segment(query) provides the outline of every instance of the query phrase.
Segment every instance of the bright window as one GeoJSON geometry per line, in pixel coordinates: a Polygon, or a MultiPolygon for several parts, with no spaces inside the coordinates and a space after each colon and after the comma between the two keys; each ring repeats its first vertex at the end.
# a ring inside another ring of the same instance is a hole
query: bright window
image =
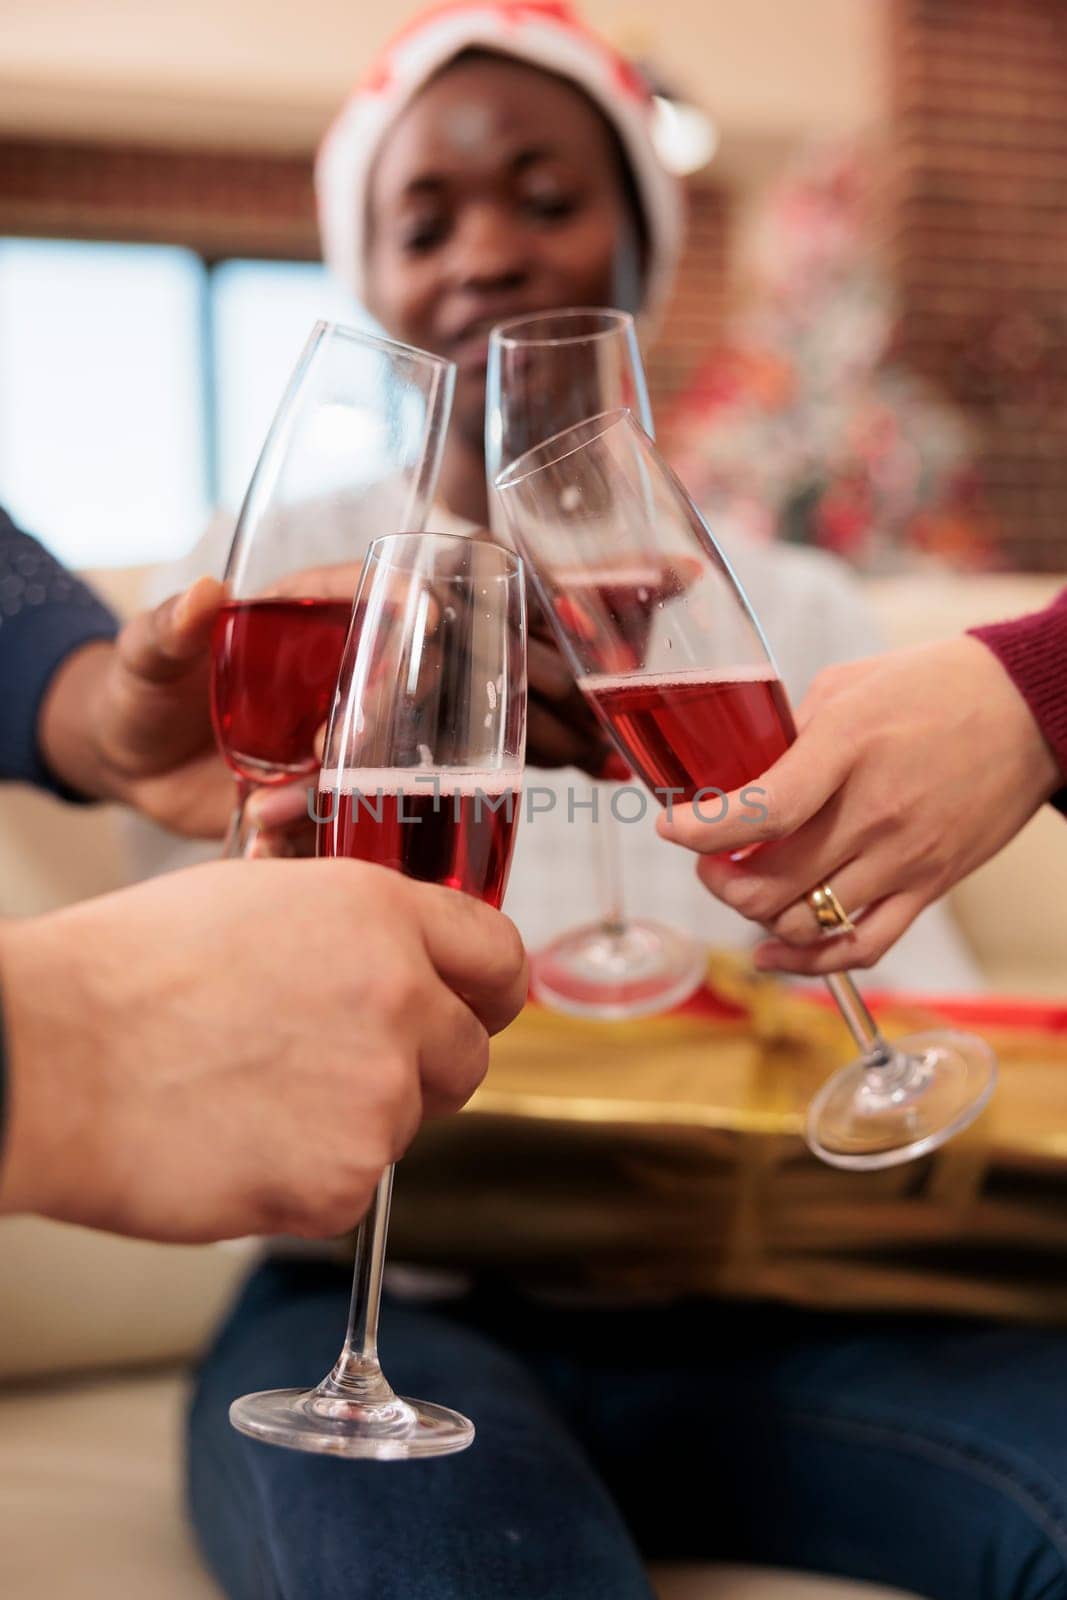
{"type": "Polygon", "coordinates": [[[0,241],[0,506],[77,569],[173,561],[195,545],[214,506],[238,509],[273,412],[314,321],[323,319],[370,327],[369,321],[315,263],[230,260],[209,267],[193,252],[171,247],[9,239],[0,241]]]}
{"type": "Polygon", "coordinates": [[[349,326],[373,328],[369,320],[318,264],[230,260],[211,269],[215,367],[216,438],[219,503],[231,511],[238,510],[278,400],[315,321],[337,321],[349,326]]]}
{"type": "Polygon", "coordinates": [[[202,264],[190,251],[164,247],[12,240],[0,243],[0,504],[67,562],[77,567],[144,563],[173,556],[190,546],[203,522],[209,498],[205,469],[202,354],[202,264]]]}

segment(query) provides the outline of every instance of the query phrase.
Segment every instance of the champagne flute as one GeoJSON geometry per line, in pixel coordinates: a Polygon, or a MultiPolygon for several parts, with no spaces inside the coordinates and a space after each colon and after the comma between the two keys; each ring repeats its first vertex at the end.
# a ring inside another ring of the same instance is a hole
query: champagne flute
{"type": "Polygon", "coordinates": [[[227,857],[245,853],[244,807],[254,786],[286,783],[317,768],[313,743],[330,710],[361,563],[373,538],[394,531],[423,528],[432,501],[451,404],[455,367],[435,356],[335,324],[316,324],[297,364],[269,430],[238,519],[224,575],[229,593],[214,627],[211,709],[219,749],[236,777],[237,797],[223,852],[227,857]]]}
{"type": "MultiPolygon", "coordinates": [[[[583,423],[531,451],[499,476],[495,484],[513,536],[583,690],[644,782],[665,805],[733,792],[758,779],[796,737],[790,706],[762,632],[737,581],[693,503],[631,413],[623,409],[583,423]],[[616,606],[608,590],[583,582],[580,574],[638,562],[658,564],[664,576],[651,628],[636,627],[631,613],[616,606]]],[[[809,1106],[805,1131],[813,1153],[834,1166],[857,1169],[889,1167],[927,1153],[969,1124],[987,1103],[996,1081],[996,1059],[985,1040],[956,1030],[937,1029],[887,1043],[847,973],[826,980],[862,1056],[832,1076],[809,1106]]],[[[850,926],[828,885],[814,885],[808,899],[821,926],[850,926]]]]}
{"type": "MultiPolygon", "coordinates": [[[[651,434],[653,427],[646,381],[632,317],[624,311],[580,308],[522,317],[497,325],[491,333],[488,358],[485,451],[491,521],[496,537],[507,540],[507,528],[491,488],[497,474],[523,453],[566,426],[618,406],[630,407],[651,434]]],[[[616,1020],[665,1010],[687,998],[703,980],[707,959],[701,946],[680,932],[654,921],[629,917],[625,911],[621,836],[613,816],[601,813],[592,823],[601,905],[599,920],[568,931],[532,957],[532,989],[546,1004],[573,1014],[616,1020]]],[[[625,574],[615,561],[610,571],[620,604],[629,605],[637,618],[650,618],[656,597],[656,572],[639,565],[625,574]]]]}
{"type": "MultiPolygon", "coordinates": [[[[499,905],[505,890],[519,812],[525,732],[525,589],[521,562],[509,549],[455,535],[425,533],[382,538],[371,546],[356,599],[364,620],[349,636],[328,732],[318,795],[319,855],[377,862],[499,905]]],[[[277,1390],[244,1396],[230,1407],[233,1426],[257,1439],[305,1451],[381,1460],[449,1454],[464,1449],[474,1437],[473,1423],[443,1405],[397,1397],[382,1372],[377,1353],[378,1320],[393,1174],[388,1168],[358,1232],[353,1292],[345,1345],[331,1373],[313,1391],[277,1390]]]]}

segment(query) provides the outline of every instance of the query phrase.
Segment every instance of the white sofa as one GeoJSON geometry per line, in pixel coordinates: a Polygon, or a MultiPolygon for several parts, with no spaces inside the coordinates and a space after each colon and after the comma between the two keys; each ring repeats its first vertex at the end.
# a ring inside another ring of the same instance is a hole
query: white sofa
{"type": "MultiPolygon", "coordinates": [[[[0,1566],[3,1600],[208,1600],[218,1592],[199,1564],[180,1515],[178,1432],[185,1371],[248,1262],[243,1248],[177,1249],[119,1240],[21,1218],[0,1225],[0,1566]]],[[[992,986],[1007,993],[1064,994],[1067,965],[1067,826],[1049,813],[1038,818],[1017,842],[953,896],[954,909],[992,986]]],[[[10,790],[0,798],[0,915],[37,911],[113,886],[123,875],[119,848],[107,810],[71,811],[41,798],[10,790]]],[[[1032,608],[1057,587],[1055,580],[1001,578],[896,580],[870,585],[890,638],[901,643],[950,634],[969,623],[1032,608]]],[[[885,1600],[886,1593],[863,1585],[744,1569],[700,1567],[662,1569],[655,1575],[661,1600],[885,1600]]],[[[101,575],[120,607],[136,600],[137,574],[101,575]]]]}

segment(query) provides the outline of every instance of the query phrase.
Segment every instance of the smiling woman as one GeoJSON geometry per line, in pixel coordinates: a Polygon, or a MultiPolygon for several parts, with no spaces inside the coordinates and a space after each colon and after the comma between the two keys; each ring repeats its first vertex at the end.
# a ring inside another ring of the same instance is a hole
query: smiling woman
{"type": "MultiPolygon", "coordinates": [[[[481,451],[488,337],[493,324],[522,314],[569,305],[639,305],[644,222],[617,138],[591,100],[573,86],[536,68],[483,52],[467,52],[441,71],[403,114],[376,162],[370,187],[367,302],[381,322],[404,340],[451,357],[458,365],[456,419],[463,443],[475,455],[481,451]]],[[[466,472],[472,491],[456,509],[474,520],[485,521],[484,475],[466,472]]]]}
{"type": "Polygon", "coordinates": [[[584,305],[611,305],[636,312],[662,309],[683,239],[680,189],[654,153],[652,97],[638,73],[558,5],[503,5],[474,9],[445,5],[401,37],[341,111],[322,147],[316,173],[325,258],[392,336],[448,357],[459,365],[455,412],[440,485],[448,509],[479,526],[488,523],[482,446],[488,331],[497,322],[530,313],[584,305]]]}

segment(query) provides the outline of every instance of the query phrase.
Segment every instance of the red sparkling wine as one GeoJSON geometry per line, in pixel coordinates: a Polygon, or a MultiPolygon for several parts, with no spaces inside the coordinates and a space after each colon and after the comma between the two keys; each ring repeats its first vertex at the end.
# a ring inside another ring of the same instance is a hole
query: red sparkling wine
{"type": "Polygon", "coordinates": [[[756,779],[775,762],[796,736],[789,702],[781,682],[766,669],[737,669],[727,677],[698,672],[631,677],[599,676],[583,679],[580,686],[612,729],[639,776],[650,788],[682,790],[681,799],[691,800],[700,788],[717,788],[729,793],[756,779]]]}
{"type": "Polygon", "coordinates": [[[593,568],[554,575],[561,591],[554,602],[558,617],[568,631],[595,647],[604,670],[622,671],[641,667],[655,612],[667,600],[682,595],[701,571],[697,562],[683,555],[670,560],[635,562],[631,567],[593,568]]]}
{"type": "Polygon", "coordinates": [[[519,772],[449,773],[431,774],[415,774],[409,769],[346,771],[341,783],[324,772],[317,799],[319,856],[355,858],[394,868],[411,877],[465,891],[498,909],[504,897],[521,805],[519,772]]]}
{"type": "Polygon", "coordinates": [[[295,773],[312,770],[316,764],[314,741],[330,710],[352,612],[351,601],[320,598],[279,598],[228,602],[219,612],[213,636],[212,713],[218,743],[226,761],[240,775],[259,784],[283,780],[295,773]]]}

